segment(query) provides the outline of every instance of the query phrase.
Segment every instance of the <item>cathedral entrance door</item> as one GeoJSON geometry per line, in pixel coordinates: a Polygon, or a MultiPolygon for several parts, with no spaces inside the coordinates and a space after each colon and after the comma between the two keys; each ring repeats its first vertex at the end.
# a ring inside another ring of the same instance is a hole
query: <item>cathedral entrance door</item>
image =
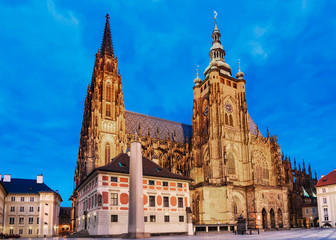
{"type": "Polygon", "coordinates": [[[275,228],[275,214],[273,209],[271,209],[270,212],[271,228],[275,228]]]}
{"type": "Polygon", "coordinates": [[[263,209],[262,212],[262,221],[263,229],[266,229],[267,227],[267,214],[265,209],[263,209]]]}

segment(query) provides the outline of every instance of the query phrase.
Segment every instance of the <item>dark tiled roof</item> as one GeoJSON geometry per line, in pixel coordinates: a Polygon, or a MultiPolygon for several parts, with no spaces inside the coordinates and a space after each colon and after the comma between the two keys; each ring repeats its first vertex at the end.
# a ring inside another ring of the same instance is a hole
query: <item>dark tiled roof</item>
{"type": "Polygon", "coordinates": [[[168,132],[172,140],[175,132],[176,136],[176,142],[185,143],[188,137],[189,143],[192,136],[192,126],[163,119],[158,118],[144,115],[128,111],[125,111],[126,133],[133,134],[138,131],[139,123],[141,130],[141,136],[147,136],[149,130],[151,137],[157,138],[157,130],[159,130],[159,135],[160,139],[167,140],[168,138],[168,132]]]}
{"type": "Polygon", "coordinates": [[[23,179],[11,178],[11,182],[7,182],[1,181],[4,187],[8,193],[34,194],[38,194],[40,192],[54,192],[53,190],[48,187],[44,182],[40,184],[36,182],[36,179],[23,179]]]}
{"type": "Polygon", "coordinates": [[[334,170],[333,171],[329,173],[325,176],[320,179],[315,186],[315,187],[319,187],[329,185],[336,184],[336,169],[334,170]]]}
{"type": "MultiPolygon", "coordinates": [[[[249,129],[251,134],[256,135],[257,135],[257,133],[258,129],[256,124],[254,122],[250,115],[248,113],[249,121],[248,119],[249,123],[249,129]]],[[[259,136],[262,136],[261,132],[259,130],[259,136]]]]}
{"type": "MultiPolygon", "coordinates": [[[[125,111],[126,133],[133,134],[138,131],[139,123],[141,130],[141,136],[147,136],[149,128],[150,136],[157,138],[157,128],[159,132],[160,139],[167,140],[168,138],[168,132],[172,140],[175,131],[176,135],[176,141],[181,143],[185,143],[187,137],[190,143],[192,136],[192,126],[167,120],[149,116],[141,114],[128,111],[125,111]]],[[[249,127],[251,134],[256,135],[258,130],[256,125],[249,114],[249,127]]],[[[259,135],[262,136],[261,132],[259,130],[259,135]]]]}
{"type": "MultiPolygon", "coordinates": [[[[167,178],[180,179],[187,180],[191,180],[190,178],[180,175],[174,174],[163,168],[158,165],[152,161],[145,157],[142,157],[143,165],[143,175],[146,176],[150,176],[167,178]]],[[[130,158],[127,153],[122,153],[115,157],[112,161],[112,162],[104,166],[97,168],[96,171],[104,171],[113,172],[124,173],[129,174],[129,164],[130,158]]]]}

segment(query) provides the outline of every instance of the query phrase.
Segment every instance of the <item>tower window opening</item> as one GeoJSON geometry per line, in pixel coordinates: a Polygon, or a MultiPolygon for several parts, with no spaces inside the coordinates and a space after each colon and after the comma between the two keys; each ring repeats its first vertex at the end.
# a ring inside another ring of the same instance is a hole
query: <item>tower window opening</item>
{"type": "Polygon", "coordinates": [[[237,89],[237,84],[235,83],[233,83],[233,87],[237,89]]]}
{"type": "Polygon", "coordinates": [[[229,125],[232,126],[233,126],[233,118],[231,114],[229,116],[229,125]]]}
{"type": "Polygon", "coordinates": [[[111,116],[110,107],[111,109],[110,104],[106,104],[106,116],[109,117],[111,116]]]}
{"type": "Polygon", "coordinates": [[[110,64],[111,63],[107,63],[107,70],[109,73],[111,69],[110,64]]]}
{"type": "Polygon", "coordinates": [[[225,113],[225,124],[228,125],[229,123],[228,119],[228,115],[229,114],[225,113]]]}
{"type": "Polygon", "coordinates": [[[111,100],[111,84],[109,83],[107,83],[106,90],[106,101],[110,102],[111,100]]]}

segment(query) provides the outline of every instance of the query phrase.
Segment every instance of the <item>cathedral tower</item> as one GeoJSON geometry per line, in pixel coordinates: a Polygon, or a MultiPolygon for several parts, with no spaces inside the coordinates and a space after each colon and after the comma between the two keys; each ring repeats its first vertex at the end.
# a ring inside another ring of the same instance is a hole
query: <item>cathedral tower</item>
{"type": "Polygon", "coordinates": [[[248,112],[246,99],[244,74],[240,69],[240,63],[235,79],[232,75],[231,67],[225,60],[225,51],[221,43],[221,34],[218,28],[215,14],[215,22],[212,34],[212,45],[209,52],[210,62],[204,73],[203,81],[197,76],[195,80],[192,125],[193,129],[192,144],[192,164],[189,176],[194,179],[193,204],[194,221],[200,224],[215,224],[219,223],[235,224],[240,213],[247,219],[249,227],[273,227],[277,224],[282,225],[287,224],[288,210],[280,199],[287,201],[286,188],[279,187],[284,183],[284,169],[281,158],[280,150],[276,136],[263,137],[254,123],[248,112]],[[275,215],[279,216],[279,221],[268,220],[275,219],[275,215]],[[278,200],[274,202],[273,197],[278,196],[278,200]],[[258,196],[262,201],[255,201],[258,196]]]}
{"type": "Polygon", "coordinates": [[[118,59],[114,56],[109,20],[109,15],[106,15],[106,20],[103,38],[100,50],[96,55],[91,83],[88,87],[85,102],[83,118],[77,164],[75,172],[76,187],[93,169],[107,164],[116,156],[120,153],[126,150],[125,112],[122,87],[121,76],[118,67],[118,59]]]}

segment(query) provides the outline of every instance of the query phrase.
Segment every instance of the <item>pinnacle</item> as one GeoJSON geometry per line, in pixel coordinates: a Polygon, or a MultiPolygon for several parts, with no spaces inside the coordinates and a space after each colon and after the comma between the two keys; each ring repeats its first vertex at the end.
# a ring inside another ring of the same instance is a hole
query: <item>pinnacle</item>
{"type": "Polygon", "coordinates": [[[100,54],[101,56],[105,55],[112,56],[110,57],[114,56],[111,35],[109,20],[109,16],[107,13],[106,17],[106,21],[104,31],[103,39],[101,47],[100,54]]]}

